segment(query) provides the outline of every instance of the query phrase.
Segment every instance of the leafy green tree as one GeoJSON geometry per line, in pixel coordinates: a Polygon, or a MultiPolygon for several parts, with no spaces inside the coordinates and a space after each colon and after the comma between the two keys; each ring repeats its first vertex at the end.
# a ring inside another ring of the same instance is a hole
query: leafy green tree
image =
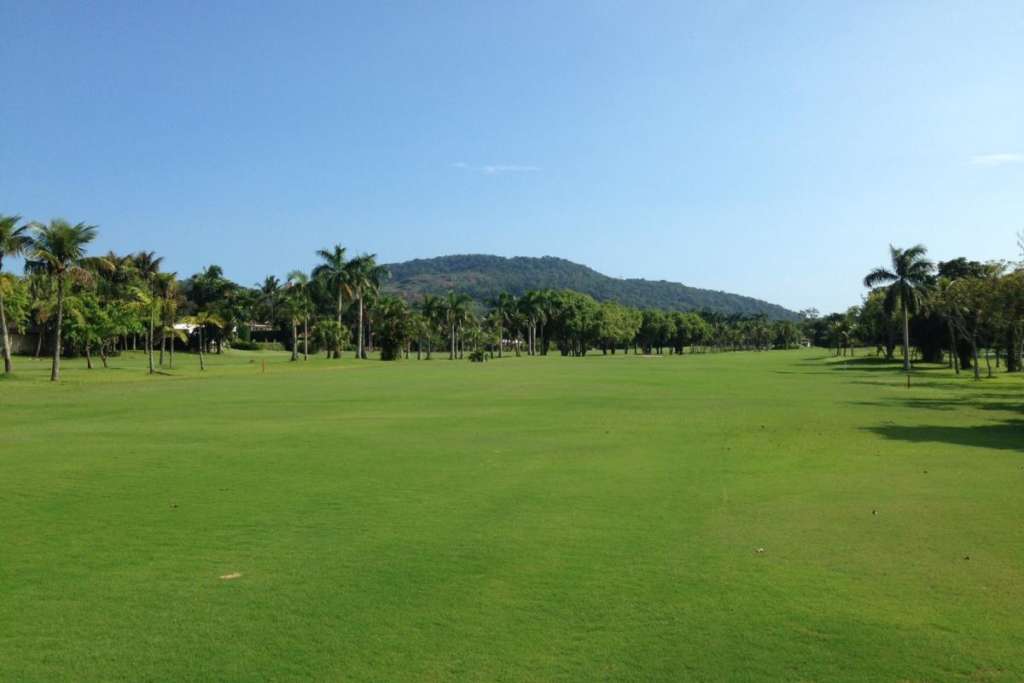
{"type": "Polygon", "coordinates": [[[341,348],[344,329],[341,323],[334,319],[330,318],[322,318],[314,325],[314,338],[319,346],[327,351],[328,358],[332,353],[333,349],[335,354],[341,348]]]}
{"type": "MultiPolygon", "coordinates": [[[[4,257],[11,256],[19,256],[29,249],[31,242],[28,227],[17,225],[21,220],[21,216],[0,216],[0,275],[2,275],[4,257]]],[[[0,332],[2,336],[4,367],[5,374],[11,373],[13,368],[12,362],[11,345],[4,296],[4,288],[0,286],[0,332]]]]}
{"type": "Polygon", "coordinates": [[[887,286],[885,303],[888,310],[894,310],[898,304],[902,314],[903,336],[904,371],[911,371],[910,354],[909,317],[911,313],[916,313],[920,308],[934,268],[933,263],[925,258],[927,250],[922,244],[903,250],[890,245],[891,268],[880,267],[873,270],[864,279],[864,285],[869,288],[880,286],[887,286]]]}
{"type": "Polygon", "coordinates": [[[591,345],[596,342],[600,331],[599,304],[590,296],[569,290],[554,293],[552,304],[552,315],[549,321],[551,335],[562,355],[585,356],[591,345]]]}
{"type": "Polygon", "coordinates": [[[34,358],[39,360],[46,335],[56,310],[56,288],[54,280],[45,273],[29,271],[26,276],[30,301],[29,320],[38,331],[36,347],[34,358]]]}
{"type": "Polygon", "coordinates": [[[406,343],[413,333],[411,314],[408,304],[402,299],[392,296],[385,296],[376,302],[374,313],[377,321],[377,333],[380,344],[381,354],[381,360],[390,361],[399,359],[406,343]]]}
{"type": "Polygon", "coordinates": [[[997,293],[1001,318],[1004,324],[1007,350],[1007,371],[1016,372],[1022,370],[1022,357],[1024,357],[1024,265],[1013,272],[1005,276],[999,281],[997,293]]]}
{"type": "Polygon", "coordinates": [[[948,360],[949,367],[959,374],[960,370],[957,353],[956,317],[956,298],[950,288],[954,281],[950,277],[941,276],[936,279],[935,285],[928,291],[927,306],[943,321],[948,337],[948,347],[949,351],[948,360]]]}

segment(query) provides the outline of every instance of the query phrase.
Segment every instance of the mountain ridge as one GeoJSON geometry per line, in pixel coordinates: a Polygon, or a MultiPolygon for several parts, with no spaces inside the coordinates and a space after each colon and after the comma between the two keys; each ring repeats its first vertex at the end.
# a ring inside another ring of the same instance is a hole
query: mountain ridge
{"type": "Polygon", "coordinates": [[[451,290],[464,292],[480,303],[486,303],[503,291],[518,296],[532,289],[569,289],[590,295],[600,301],[613,301],[638,308],[655,308],[677,311],[707,310],[725,314],[765,315],[772,319],[795,320],[800,316],[782,306],[752,297],[722,291],[698,288],[671,281],[636,278],[616,278],[605,275],[587,266],[555,256],[529,257],[506,257],[483,254],[456,254],[385,264],[391,275],[383,290],[415,301],[425,294],[439,295],[451,290]]]}

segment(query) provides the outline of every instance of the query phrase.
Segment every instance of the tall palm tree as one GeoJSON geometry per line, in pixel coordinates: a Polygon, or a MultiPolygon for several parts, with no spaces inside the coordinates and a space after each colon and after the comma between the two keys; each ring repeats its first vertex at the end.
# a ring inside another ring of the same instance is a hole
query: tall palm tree
{"type": "MultiPolygon", "coordinates": [[[[31,239],[28,232],[28,227],[16,225],[21,221],[21,216],[0,216],[0,273],[2,273],[3,261],[5,256],[18,256],[25,252],[31,244],[31,239]]],[[[0,287],[0,330],[2,334],[4,369],[5,375],[12,372],[11,344],[8,329],[2,287],[0,287]]]]}
{"type": "Polygon", "coordinates": [[[498,358],[503,357],[504,336],[504,332],[506,328],[506,322],[510,320],[513,315],[517,304],[514,296],[506,292],[502,292],[496,298],[492,300],[492,306],[495,314],[494,320],[497,324],[498,350],[498,358]]]}
{"type": "Polygon", "coordinates": [[[142,251],[131,256],[135,269],[147,295],[145,309],[148,315],[148,326],[146,340],[146,349],[148,360],[149,374],[155,374],[154,353],[154,343],[156,320],[162,302],[158,290],[157,282],[163,257],[157,257],[154,251],[142,251]]]}
{"type": "Polygon", "coordinates": [[[73,225],[62,219],[55,219],[46,225],[35,223],[31,224],[35,233],[28,254],[30,259],[26,265],[28,270],[45,272],[55,279],[57,284],[57,312],[55,338],[51,375],[51,381],[59,381],[62,343],[63,308],[68,276],[79,277],[87,276],[83,266],[85,258],[85,246],[94,240],[97,234],[97,227],[80,223],[73,225]]]}
{"type": "MultiPolygon", "coordinates": [[[[161,331],[159,365],[163,366],[165,349],[168,336],[168,325],[172,331],[179,299],[177,273],[158,273],[153,280],[154,292],[159,303],[160,327],[161,331]]],[[[171,345],[173,351],[174,336],[171,335],[171,345]]]]}
{"type": "Polygon", "coordinates": [[[454,360],[456,355],[458,332],[469,314],[469,306],[471,299],[467,294],[449,291],[443,302],[443,310],[450,337],[450,353],[449,360],[454,360]]]}
{"type": "Polygon", "coordinates": [[[303,323],[303,359],[308,361],[309,317],[313,310],[311,293],[312,281],[309,275],[299,270],[294,270],[287,275],[287,285],[291,290],[295,298],[297,312],[301,315],[303,323]]]}
{"type": "Polygon", "coordinates": [[[276,308],[281,292],[281,284],[276,276],[270,275],[265,278],[263,282],[257,284],[260,303],[266,306],[269,316],[269,321],[272,325],[276,323],[276,308]]]}
{"type": "Polygon", "coordinates": [[[363,321],[364,317],[364,302],[365,298],[377,292],[388,273],[386,267],[376,264],[376,254],[364,254],[353,259],[346,264],[345,270],[348,289],[357,305],[357,358],[365,359],[363,321]]]}
{"type": "MultiPolygon", "coordinates": [[[[320,280],[329,291],[336,296],[337,307],[336,311],[337,323],[341,327],[344,300],[346,296],[351,297],[352,293],[348,283],[348,273],[346,269],[346,249],[336,244],[332,250],[321,249],[316,252],[323,262],[314,268],[312,274],[314,279],[320,280]]],[[[341,340],[339,334],[334,352],[334,358],[341,358],[340,350],[341,340]]]]}
{"type": "Polygon", "coordinates": [[[205,337],[205,328],[209,326],[218,329],[222,329],[225,325],[225,321],[218,315],[205,311],[201,311],[193,315],[185,318],[184,322],[196,326],[199,333],[199,353],[200,367],[201,371],[205,371],[205,356],[204,358],[206,340],[205,337]]]}
{"type": "Polygon", "coordinates": [[[864,277],[864,285],[869,288],[887,284],[885,303],[886,310],[892,312],[898,304],[902,313],[904,370],[909,372],[911,368],[909,342],[909,317],[911,313],[916,313],[920,308],[934,268],[933,263],[925,258],[927,250],[923,245],[916,245],[904,250],[890,245],[891,269],[883,267],[877,268],[864,277]]]}
{"type": "Polygon", "coordinates": [[[426,334],[427,350],[426,360],[432,359],[432,342],[435,331],[443,326],[444,317],[443,302],[439,297],[425,293],[421,306],[422,315],[427,324],[426,334]]]}
{"type": "Polygon", "coordinates": [[[537,331],[538,322],[545,317],[545,304],[543,292],[535,291],[529,291],[520,299],[519,304],[520,310],[527,321],[528,351],[529,356],[536,355],[537,351],[536,331],[537,331]]]}

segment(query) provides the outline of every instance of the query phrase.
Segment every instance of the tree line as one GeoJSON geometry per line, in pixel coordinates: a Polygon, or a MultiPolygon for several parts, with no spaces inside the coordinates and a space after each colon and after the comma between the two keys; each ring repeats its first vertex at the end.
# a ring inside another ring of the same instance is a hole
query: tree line
{"type": "Polygon", "coordinates": [[[340,244],[316,252],[318,264],[310,271],[293,270],[283,281],[272,275],[250,288],[228,280],[219,266],[212,265],[185,279],[163,269],[163,259],[152,252],[91,256],[86,251],[97,235],[96,226],[56,219],[46,223],[24,223],[19,216],[0,216],[0,313],[5,373],[13,371],[10,331],[36,331],[36,357],[47,348],[52,358],[51,380],[60,380],[60,360],[69,354],[82,355],[91,369],[96,355],[106,368],[109,356],[140,347],[147,355],[149,373],[174,365],[175,349],[193,352],[204,370],[206,353],[220,353],[225,346],[246,349],[260,348],[259,338],[279,340],[295,361],[319,352],[338,359],[349,349],[358,360],[377,350],[385,361],[414,355],[425,360],[440,352],[450,359],[482,360],[507,354],[546,355],[552,348],[567,356],[582,356],[592,351],[654,354],[796,347],[804,335],[797,323],[752,316],[636,309],[569,290],[532,290],[519,297],[504,293],[482,306],[464,293],[452,291],[443,296],[426,295],[413,302],[382,292],[388,274],[371,253],[350,257],[340,244]],[[25,272],[21,277],[3,270],[4,257],[24,256],[25,272]]]}
{"type": "Polygon", "coordinates": [[[1024,237],[1017,237],[1022,261],[1016,264],[1004,261],[977,262],[962,257],[934,263],[927,258],[927,250],[922,244],[904,249],[890,246],[890,264],[873,270],[866,275],[863,283],[869,290],[862,304],[844,312],[821,317],[812,312],[805,317],[804,328],[815,345],[832,347],[837,355],[851,352],[858,346],[874,346],[877,353],[891,360],[900,347],[904,369],[909,371],[915,358],[923,362],[944,363],[957,374],[964,370],[972,370],[975,378],[980,378],[983,354],[988,376],[993,374],[992,355],[997,369],[1002,365],[1008,373],[1020,371],[1024,340],[1024,237]]]}

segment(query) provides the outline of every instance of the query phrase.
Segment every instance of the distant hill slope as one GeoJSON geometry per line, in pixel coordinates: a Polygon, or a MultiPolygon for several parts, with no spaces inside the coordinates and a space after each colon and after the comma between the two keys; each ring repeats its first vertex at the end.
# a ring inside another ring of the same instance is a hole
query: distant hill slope
{"type": "Polygon", "coordinates": [[[614,301],[634,307],[684,311],[704,309],[729,314],[764,314],[773,319],[793,320],[798,317],[796,313],[777,305],[753,298],[724,292],[695,288],[674,282],[611,278],[585,266],[557,257],[519,257],[509,258],[487,255],[453,255],[427,259],[419,259],[387,265],[392,275],[384,290],[415,300],[426,294],[440,295],[450,290],[464,292],[479,302],[485,303],[504,291],[518,296],[533,289],[569,289],[588,294],[601,301],[614,301]]]}

